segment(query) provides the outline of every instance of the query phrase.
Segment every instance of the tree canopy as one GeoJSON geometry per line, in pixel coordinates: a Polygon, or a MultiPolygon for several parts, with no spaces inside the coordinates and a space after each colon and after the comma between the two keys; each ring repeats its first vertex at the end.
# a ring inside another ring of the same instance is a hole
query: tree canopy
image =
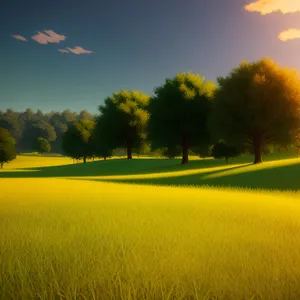
{"type": "Polygon", "coordinates": [[[212,82],[205,82],[205,78],[201,77],[197,74],[187,73],[181,73],[172,79],[166,79],[165,83],[155,89],[155,95],[151,100],[149,106],[150,117],[149,126],[149,133],[150,139],[154,148],[166,147],[171,148],[181,147],[182,151],[182,164],[188,163],[188,151],[189,147],[209,143],[209,135],[207,125],[207,119],[210,112],[211,101],[215,88],[212,82]]]}
{"type": "Polygon", "coordinates": [[[147,125],[149,117],[147,109],[149,100],[149,96],[138,91],[134,91],[122,90],[122,91],[114,93],[113,96],[106,98],[104,105],[99,106],[100,115],[96,119],[97,124],[96,129],[97,135],[106,143],[109,149],[113,149],[119,147],[127,147],[127,158],[132,160],[132,151],[133,147],[139,147],[147,138],[147,125]]]}
{"type": "Polygon", "coordinates": [[[47,139],[46,139],[42,137],[38,137],[37,142],[37,148],[38,152],[43,153],[49,153],[51,150],[51,146],[47,139]]]}
{"type": "Polygon", "coordinates": [[[4,163],[7,163],[16,158],[15,141],[15,140],[11,134],[6,129],[2,128],[0,128],[0,165],[2,170],[4,163]]]}
{"type": "Polygon", "coordinates": [[[290,143],[292,137],[292,133],[297,125],[299,118],[300,92],[300,84],[299,77],[296,71],[288,68],[284,69],[269,59],[264,59],[253,63],[243,62],[226,77],[222,78],[218,78],[218,87],[216,92],[212,122],[213,130],[218,137],[234,143],[242,143],[247,147],[252,147],[254,154],[254,163],[258,163],[262,162],[262,150],[266,144],[273,143],[284,145],[290,143]]]}
{"type": "Polygon", "coordinates": [[[87,158],[93,156],[92,149],[90,145],[91,138],[95,125],[94,121],[82,119],[75,123],[69,126],[68,130],[65,133],[63,137],[63,148],[66,155],[76,159],[83,159],[85,164],[87,158]]]}

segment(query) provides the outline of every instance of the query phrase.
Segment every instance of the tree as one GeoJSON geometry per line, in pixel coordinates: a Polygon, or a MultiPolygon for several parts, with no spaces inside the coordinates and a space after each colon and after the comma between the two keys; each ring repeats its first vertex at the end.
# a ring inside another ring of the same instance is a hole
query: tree
{"type": "Polygon", "coordinates": [[[10,133],[6,129],[2,128],[0,128],[0,165],[2,170],[4,163],[7,163],[16,158],[15,141],[15,140],[10,133]]]}
{"type": "Polygon", "coordinates": [[[14,138],[16,142],[17,147],[19,148],[18,146],[22,136],[22,125],[18,117],[18,113],[13,111],[12,109],[7,109],[5,113],[0,113],[0,127],[8,130],[9,132],[14,138]]]}
{"type": "Polygon", "coordinates": [[[242,62],[237,68],[233,69],[227,77],[218,79],[219,86],[216,92],[214,107],[214,113],[212,118],[213,130],[220,138],[230,142],[239,143],[250,146],[253,150],[254,154],[254,163],[258,163],[262,162],[262,149],[270,143],[283,145],[290,144],[292,133],[297,125],[299,117],[300,97],[300,83],[298,75],[295,70],[281,68],[270,59],[264,59],[254,63],[242,62]]]}
{"type": "Polygon", "coordinates": [[[101,130],[99,127],[101,122],[99,122],[95,124],[95,129],[94,129],[90,139],[89,146],[90,146],[93,157],[103,157],[105,161],[107,158],[112,156],[112,150],[113,150],[110,146],[109,148],[109,144],[104,141],[99,135],[99,132],[101,132],[101,130]]]}
{"type": "Polygon", "coordinates": [[[63,147],[65,154],[75,159],[83,159],[84,163],[86,163],[86,159],[93,156],[92,150],[90,145],[90,141],[95,125],[94,121],[83,119],[71,125],[70,125],[63,137],[63,147]]]}
{"type": "Polygon", "coordinates": [[[127,147],[127,158],[132,160],[132,151],[133,147],[138,147],[147,140],[147,125],[149,117],[147,109],[149,100],[149,96],[137,91],[130,91],[124,90],[119,92],[114,93],[112,97],[105,98],[105,105],[99,106],[100,115],[96,119],[96,123],[101,125],[96,126],[97,133],[106,144],[109,149],[114,149],[118,147],[127,147]]]}
{"type": "Polygon", "coordinates": [[[39,137],[38,136],[37,143],[37,149],[41,154],[44,153],[49,153],[51,150],[51,146],[49,142],[45,138],[39,137]]]}
{"type": "Polygon", "coordinates": [[[196,146],[209,143],[209,135],[207,125],[207,119],[210,111],[211,101],[215,88],[213,82],[205,82],[205,78],[200,77],[198,74],[187,73],[181,73],[172,79],[166,79],[165,83],[155,89],[155,95],[151,100],[149,106],[150,117],[149,126],[149,136],[154,148],[167,147],[181,147],[182,151],[182,164],[188,163],[188,153],[189,147],[196,146]]]}
{"type": "Polygon", "coordinates": [[[94,115],[93,115],[87,111],[86,110],[82,110],[79,114],[79,119],[83,119],[94,120],[94,115]]]}
{"type": "Polygon", "coordinates": [[[52,125],[50,125],[47,121],[43,120],[30,120],[32,121],[27,121],[26,126],[23,137],[23,142],[22,144],[24,149],[29,150],[33,150],[36,148],[36,144],[38,137],[41,137],[45,139],[49,142],[54,142],[57,138],[55,130],[52,125]]]}
{"type": "Polygon", "coordinates": [[[223,142],[220,142],[213,146],[212,151],[212,156],[216,159],[220,159],[225,158],[226,160],[226,164],[228,164],[228,159],[231,158],[238,156],[240,153],[237,149],[236,147],[230,146],[228,145],[223,142]]]}
{"type": "Polygon", "coordinates": [[[163,154],[166,157],[170,159],[174,159],[176,156],[180,156],[180,155],[182,152],[181,148],[178,146],[170,145],[164,149],[163,154]]]}
{"type": "Polygon", "coordinates": [[[62,111],[62,114],[61,114],[65,124],[69,125],[76,122],[78,120],[77,115],[75,112],[71,112],[69,109],[62,111]]]}

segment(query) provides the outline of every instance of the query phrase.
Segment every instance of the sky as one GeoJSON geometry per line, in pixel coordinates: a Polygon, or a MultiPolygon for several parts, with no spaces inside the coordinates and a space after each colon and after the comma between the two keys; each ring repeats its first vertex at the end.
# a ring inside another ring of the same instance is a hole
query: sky
{"type": "Polygon", "coordinates": [[[76,111],[85,109],[95,114],[99,105],[114,92],[124,89],[141,91],[152,96],[155,87],[163,84],[166,78],[174,77],[178,72],[195,72],[215,82],[218,76],[225,76],[243,60],[254,61],[267,56],[284,66],[300,69],[300,0],[131,0],[112,0],[108,1],[96,0],[42,0],[3,0],[1,4],[0,17],[0,110],[12,109],[20,111],[30,108],[45,112],[69,109],[76,111]]]}

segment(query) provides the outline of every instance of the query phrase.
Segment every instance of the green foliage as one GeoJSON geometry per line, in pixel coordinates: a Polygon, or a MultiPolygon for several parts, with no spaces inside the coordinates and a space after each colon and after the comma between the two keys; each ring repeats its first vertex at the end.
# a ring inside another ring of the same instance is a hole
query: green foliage
{"type": "Polygon", "coordinates": [[[51,150],[51,146],[49,142],[45,138],[41,137],[40,136],[37,140],[37,148],[38,152],[43,153],[49,153],[51,150]]]}
{"type": "Polygon", "coordinates": [[[105,105],[99,106],[100,115],[96,119],[97,124],[96,129],[97,134],[107,145],[110,150],[119,147],[127,147],[128,159],[132,158],[132,147],[138,147],[147,140],[147,125],[149,117],[147,109],[149,100],[149,96],[146,95],[137,91],[131,91],[124,90],[119,92],[114,93],[112,97],[105,98],[105,105]]]}
{"type": "Polygon", "coordinates": [[[218,78],[219,87],[216,92],[214,107],[214,112],[211,125],[217,139],[221,138],[234,143],[240,143],[251,146],[255,155],[255,163],[262,162],[262,150],[265,145],[272,143],[283,145],[290,143],[292,137],[291,134],[297,125],[299,119],[300,97],[300,83],[298,75],[295,70],[281,68],[270,59],[264,59],[254,63],[243,62],[240,66],[234,69],[226,78],[218,78]]]}
{"type": "Polygon", "coordinates": [[[213,95],[214,87],[213,83],[204,81],[206,80],[197,74],[187,73],[181,73],[172,79],[166,79],[165,83],[155,89],[155,95],[151,100],[149,106],[150,115],[149,128],[149,133],[153,148],[164,147],[182,147],[183,159],[183,163],[188,163],[188,147],[195,146],[201,144],[207,144],[209,141],[209,135],[207,127],[207,120],[210,109],[210,100],[213,95]]]}
{"type": "Polygon", "coordinates": [[[83,159],[85,163],[87,158],[93,156],[92,149],[90,144],[91,138],[95,125],[94,121],[83,119],[71,125],[70,125],[67,131],[64,135],[63,140],[63,148],[66,155],[75,159],[83,159]]]}
{"type": "Polygon", "coordinates": [[[182,147],[172,145],[168,146],[168,147],[164,149],[163,154],[164,156],[168,158],[173,159],[176,157],[180,156],[182,151],[181,148],[182,147]]]}
{"type": "Polygon", "coordinates": [[[192,147],[191,149],[193,153],[193,154],[197,155],[201,158],[203,158],[203,159],[211,156],[212,146],[208,144],[201,144],[203,145],[192,147]]]}
{"type": "Polygon", "coordinates": [[[0,163],[1,169],[3,168],[3,164],[6,163],[7,163],[16,158],[15,141],[15,140],[11,134],[6,129],[2,128],[0,128],[0,163]]]}
{"type": "Polygon", "coordinates": [[[86,110],[82,110],[79,114],[79,119],[81,119],[94,120],[94,118],[95,116],[87,111],[86,110]]]}
{"type": "Polygon", "coordinates": [[[112,151],[114,150],[108,146],[110,145],[103,139],[99,136],[99,132],[101,132],[97,126],[101,126],[100,123],[96,123],[98,124],[95,124],[95,128],[91,136],[89,144],[90,150],[92,153],[93,157],[103,157],[106,161],[106,158],[113,156],[112,151]]]}
{"type": "Polygon", "coordinates": [[[220,142],[213,146],[212,151],[212,156],[216,159],[220,159],[224,158],[226,159],[226,163],[228,163],[228,159],[231,158],[236,157],[241,154],[240,153],[236,147],[228,145],[221,141],[222,142],[220,142]]]}

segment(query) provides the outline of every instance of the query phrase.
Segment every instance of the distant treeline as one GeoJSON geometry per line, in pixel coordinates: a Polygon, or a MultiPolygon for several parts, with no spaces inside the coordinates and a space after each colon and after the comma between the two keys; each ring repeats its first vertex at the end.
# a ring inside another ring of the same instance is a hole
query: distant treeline
{"type": "Polygon", "coordinates": [[[80,113],[73,112],[69,110],[66,110],[62,112],[56,112],[44,113],[39,110],[35,112],[30,108],[23,112],[17,112],[11,109],[7,109],[6,111],[0,111],[0,128],[7,129],[14,138],[16,142],[16,148],[17,152],[40,152],[40,146],[38,142],[38,138],[43,138],[51,144],[51,151],[57,153],[63,154],[62,145],[62,139],[63,135],[67,130],[70,125],[81,119],[93,120],[95,116],[83,109],[80,113]]]}
{"type": "MultiPolygon", "coordinates": [[[[124,90],[114,93],[105,99],[103,104],[98,107],[99,112],[95,117],[84,110],[79,114],[66,110],[61,113],[54,112],[45,114],[39,111],[35,112],[29,109],[22,113],[12,111],[0,112],[0,127],[7,129],[14,138],[19,152],[32,151],[62,153],[85,162],[88,157],[111,157],[116,148],[126,148],[127,158],[131,159],[133,153],[142,154],[157,151],[162,155],[172,158],[181,154],[183,164],[188,163],[191,152],[202,157],[212,155],[216,158],[230,158],[245,152],[254,154],[254,163],[262,163],[262,154],[266,153],[270,147],[292,147],[300,153],[300,76],[295,70],[281,67],[270,59],[263,59],[253,63],[243,62],[226,76],[217,79],[217,84],[206,80],[198,74],[188,73],[179,73],[173,78],[167,78],[163,84],[155,88],[152,97],[141,92],[124,90]]],[[[9,136],[3,131],[3,136],[8,140],[9,136]]]]}

